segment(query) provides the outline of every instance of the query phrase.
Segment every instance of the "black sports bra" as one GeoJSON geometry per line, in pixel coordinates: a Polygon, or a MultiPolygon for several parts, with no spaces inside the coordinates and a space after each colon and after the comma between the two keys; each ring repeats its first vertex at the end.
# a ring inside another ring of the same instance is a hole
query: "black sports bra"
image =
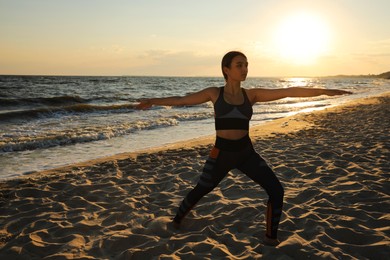
{"type": "Polygon", "coordinates": [[[229,130],[234,129],[245,130],[249,130],[249,122],[252,116],[253,112],[252,106],[248,98],[244,89],[242,89],[244,100],[243,104],[239,105],[233,105],[226,102],[224,98],[224,87],[220,87],[220,93],[214,105],[215,121],[215,130],[229,130]]]}

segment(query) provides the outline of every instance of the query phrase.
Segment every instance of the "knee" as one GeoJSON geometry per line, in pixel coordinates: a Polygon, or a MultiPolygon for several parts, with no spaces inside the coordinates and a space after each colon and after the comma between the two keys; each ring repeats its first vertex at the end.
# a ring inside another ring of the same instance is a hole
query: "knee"
{"type": "Polygon", "coordinates": [[[283,201],[284,193],[284,189],[283,187],[279,182],[278,185],[276,185],[270,190],[269,195],[270,200],[277,201],[283,201]]]}
{"type": "Polygon", "coordinates": [[[193,191],[198,195],[196,196],[202,197],[211,192],[211,191],[217,186],[211,183],[210,183],[207,185],[202,184],[198,183],[195,187],[193,191]]]}

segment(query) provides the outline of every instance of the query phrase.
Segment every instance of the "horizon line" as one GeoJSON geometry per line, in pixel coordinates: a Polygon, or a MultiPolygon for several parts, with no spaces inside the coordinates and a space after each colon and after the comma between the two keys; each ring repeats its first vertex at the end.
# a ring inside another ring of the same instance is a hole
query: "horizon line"
{"type": "MultiPolygon", "coordinates": [[[[171,77],[178,78],[223,78],[223,75],[219,76],[197,75],[199,76],[191,75],[186,76],[180,75],[182,76],[176,75],[85,75],[59,74],[0,74],[1,77],[6,76],[34,77],[156,77],[167,78],[171,77]]],[[[294,76],[289,75],[281,76],[249,76],[246,78],[315,78],[338,77],[377,77],[381,74],[339,74],[335,75],[317,76],[292,75],[294,76]]]]}

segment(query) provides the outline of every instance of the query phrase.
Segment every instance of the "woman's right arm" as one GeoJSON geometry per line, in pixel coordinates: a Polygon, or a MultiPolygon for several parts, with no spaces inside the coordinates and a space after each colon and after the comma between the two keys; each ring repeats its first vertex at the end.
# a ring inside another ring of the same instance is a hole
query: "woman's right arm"
{"type": "Polygon", "coordinates": [[[175,96],[163,98],[157,98],[145,99],[141,100],[137,106],[136,104],[136,109],[148,109],[154,105],[169,106],[178,106],[195,105],[204,103],[210,101],[214,102],[218,93],[218,88],[214,87],[210,87],[205,89],[198,92],[192,93],[185,96],[175,96]]]}

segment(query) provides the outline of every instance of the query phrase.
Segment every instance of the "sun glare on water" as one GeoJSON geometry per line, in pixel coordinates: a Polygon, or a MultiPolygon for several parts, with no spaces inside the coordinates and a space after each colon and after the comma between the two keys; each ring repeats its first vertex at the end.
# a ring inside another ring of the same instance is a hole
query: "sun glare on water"
{"type": "Polygon", "coordinates": [[[318,17],[307,13],[301,13],[289,16],[288,16],[281,22],[275,32],[275,46],[282,59],[297,64],[310,64],[316,61],[316,59],[327,51],[329,43],[329,29],[325,22],[318,17]]]}

